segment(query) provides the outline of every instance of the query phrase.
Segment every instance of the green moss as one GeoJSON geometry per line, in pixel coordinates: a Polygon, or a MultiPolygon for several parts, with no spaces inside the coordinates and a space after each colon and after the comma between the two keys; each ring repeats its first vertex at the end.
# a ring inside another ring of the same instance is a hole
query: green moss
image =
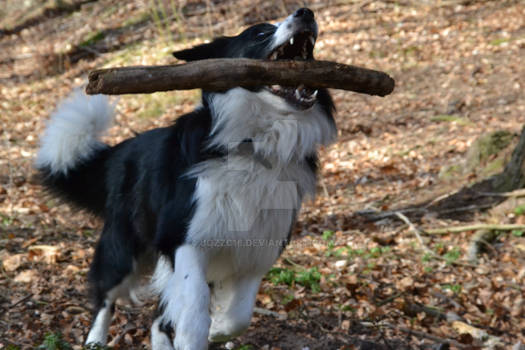
{"type": "Polygon", "coordinates": [[[91,33],[77,46],[82,47],[84,47],[91,46],[105,38],[105,33],[102,31],[98,31],[96,32],[91,33]]]}
{"type": "Polygon", "coordinates": [[[440,115],[437,115],[430,118],[431,121],[436,122],[455,122],[460,125],[468,125],[472,124],[472,122],[466,118],[460,116],[454,115],[449,115],[444,114],[440,115]]]}
{"type": "Polygon", "coordinates": [[[453,164],[453,165],[446,166],[441,169],[439,174],[438,177],[443,180],[451,180],[457,178],[458,174],[461,174],[463,170],[461,165],[457,164],[453,164]]]}
{"type": "Polygon", "coordinates": [[[510,39],[508,38],[500,38],[490,41],[490,43],[491,45],[498,46],[502,44],[510,41],[510,39]]]}
{"type": "Polygon", "coordinates": [[[505,160],[503,157],[499,157],[490,162],[483,168],[482,173],[483,176],[486,177],[493,175],[502,171],[505,165],[505,160]]]}
{"type": "MultiPolygon", "coordinates": [[[[470,172],[500,153],[508,147],[514,139],[515,135],[508,131],[501,130],[488,133],[478,137],[467,152],[465,169],[470,172]]],[[[497,170],[502,169],[504,160],[502,156],[500,160],[497,159],[493,160],[484,168],[492,174],[497,170]]]]}

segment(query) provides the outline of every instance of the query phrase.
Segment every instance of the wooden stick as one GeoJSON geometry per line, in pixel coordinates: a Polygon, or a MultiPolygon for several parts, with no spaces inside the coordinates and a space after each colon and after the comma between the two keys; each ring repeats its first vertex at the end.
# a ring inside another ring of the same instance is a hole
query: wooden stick
{"type": "Polygon", "coordinates": [[[395,215],[406,224],[412,231],[416,237],[423,250],[433,258],[440,260],[445,261],[450,264],[474,268],[477,267],[476,265],[457,261],[451,261],[439,255],[428,247],[424,242],[420,234],[425,234],[425,231],[421,230],[412,223],[405,215],[400,212],[395,212],[395,215]]]}
{"type": "Polygon", "coordinates": [[[483,229],[486,230],[513,231],[511,230],[525,230],[525,225],[515,224],[472,224],[474,225],[458,226],[448,227],[433,229],[424,230],[424,234],[434,235],[442,235],[452,233],[458,233],[468,231],[474,231],[483,229]]]}
{"type": "Polygon", "coordinates": [[[436,336],[431,334],[401,326],[394,325],[384,322],[386,323],[380,323],[381,326],[387,327],[391,329],[398,330],[411,335],[415,336],[419,338],[424,338],[440,343],[448,343],[460,349],[465,349],[469,347],[464,344],[460,343],[453,339],[436,336]]]}
{"type": "Polygon", "coordinates": [[[424,242],[420,234],[421,230],[414,225],[405,215],[400,212],[396,212],[395,215],[407,225],[408,225],[416,237],[420,245],[426,253],[427,253],[435,257],[437,254],[429,248],[427,246],[424,242]]]}
{"type": "Polygon", "coordinates": [[[271,85],[294,86],[304,85],[311,88],[331,88],[347,90],[373,95],[386,96],[393,91],[395,82],[388,74],[378,71],[326,61],[295,61],[291,60],[273,61],[246,59],[210,59],[191,62],[179,65],[153,66],[140,66],[102,69],[93,71],[89,74],[89,82],[86,88],[87,94],[106,94],[113,95],[118,94],[151,93],[159,91],[183,90],[199,88],[210,91],[223,91],[237,86],[248,87],[267,86],[271,85]]]}

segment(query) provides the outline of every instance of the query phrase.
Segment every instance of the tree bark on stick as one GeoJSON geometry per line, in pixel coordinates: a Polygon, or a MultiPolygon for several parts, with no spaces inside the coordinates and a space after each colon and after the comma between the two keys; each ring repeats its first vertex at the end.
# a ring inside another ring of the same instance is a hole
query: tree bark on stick
{"type": "Polygon", "coordinates": [[[223,91],[237,86],[246,87],[251,87],[275,85],[288,86],[298,86],[302,84],[311,88],[331,88],[347,90],[373,95],[385,96],[393,92],[395,81],[386,73],[359,67],[324,61],[266,61],[241,58],[243,59],[211,59],[196,61],[179,65],[153,66],[141,66],[103,69],[92,71],[89,75],[89,82],[85,92],[89,94],[107,94],[111,95],[120,94],[151,93],[159,91],[183,90],[199,88],[210,91],[223,91]]]}

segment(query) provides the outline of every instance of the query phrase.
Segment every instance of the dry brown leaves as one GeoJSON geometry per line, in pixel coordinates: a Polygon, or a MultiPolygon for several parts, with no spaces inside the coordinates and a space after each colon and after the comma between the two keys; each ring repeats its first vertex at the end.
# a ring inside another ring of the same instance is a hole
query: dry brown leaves
{"type": "MultiPolygon", "coordinates": [[[[425,255],[411,231],[393,219],[369,224],[353,213],[365,209],[387,210],[432,199],[477,179],[475,175],[448,183],[437,176],[442,167],[460,161],[473,140],[483,132],[502,129],[518,132],[525,122],[525,65],[525,5],[518,1],[402,1],[330,1],[313,3],[321,31],[316,50],[316,57],[383,70],[397,78],[396,93],[384,99],[336,91],[332,92],[338,108],[339,142],[322,151],[322,171],[318,197],[304,207],[294,241],[277,266],[296,275],[291,283],[264,281],[256,305],[285,317],[257,314],[249,331],[233,343],[269,349],[310,349],[360,348],[359,338],[390,348],[411,348],[448,340],[454,348],[508,348],[524,342],[525,239],[517,232],[500,234],[473,267],[455,264],[464,260],[472,232],[425,237],[425,245],[449,262],[425,255]],[[316,268],[319,279],[303,273],[316,268]]],[[[65,72],[49,76],[44,57],[69,50],[95,31],[123,26],[127,20],[143,17],[147,5],[137,0],[122,2],[103,0],[84,6],[78,14],[61,16],[22,31],[19,36],[0,37],[0,101],[2,122],[0,132],[0,349],[11,343],[28,350],[41,342],[45,333],[61,331],[70,343],[80,345],[90,320],[85,279],[100,223],[45,196],[33,179],[31,165],[46,118],[57,102],[82,82],[88,70],[108,64],[158,64],[171,62],[169,51],[200,42],[211,35],[236,33],[240,26],[266,18],[279,19],[298,5],[294,2],[246,2],[245,8],[232,1],[186,1],[184,16],[167,26],[177,39],[169,45],[153,22],[104,40],[139,41],[127,57],[124,50],[99,54],[95,59],[71,65],[65,72]]],[[[192,109],[197,98],[194,92],[174,93],[167,104],[153,98],[121,97],[117,122],[107,138],[113,144],[144,130],[168,124],[175,116],[192,109]],[[159,104],[163,109],[153,118],[147,118],[151,104],[159,104]]],[[[144,309],[120,306],[110,335],[117,340],[114,348],[140,348],[149,342],[148,328],[154,306],[151,302],[144,309]]],[[[479,213],[475,222],[522,223],[525,217],[514,214],[513,207],[495,214],[479,213]]],[[[418,225],[429,228],[456,224],[427,215],[418,225]]]]}

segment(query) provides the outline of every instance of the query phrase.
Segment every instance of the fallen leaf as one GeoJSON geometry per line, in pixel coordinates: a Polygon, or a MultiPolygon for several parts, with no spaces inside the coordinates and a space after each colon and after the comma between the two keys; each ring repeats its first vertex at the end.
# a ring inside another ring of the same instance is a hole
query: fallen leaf
{"type": "Polygon", "coordinates": [[[29,283],[33,280],[36,275],[36,272],[33,270],[25,270],[21,272],[14,278],[14,282],[25,283],[29,283]]]}
{"type": "Polygon", "coordinates": [[[5,270],[9,272],[14,271],[24,262],[26,255],[24,254],[15,254],[3,259],[2,260],[2,264],[5,270]]]}
{"type": "Polygon", "coordinates": [[[55,246],[45,245],[37,245],[29,247],[28,251],[29,259],[33,260],[37,257],[42,261],[48,264],[55,264],[60,254],[59,248],[55,246]]]}

